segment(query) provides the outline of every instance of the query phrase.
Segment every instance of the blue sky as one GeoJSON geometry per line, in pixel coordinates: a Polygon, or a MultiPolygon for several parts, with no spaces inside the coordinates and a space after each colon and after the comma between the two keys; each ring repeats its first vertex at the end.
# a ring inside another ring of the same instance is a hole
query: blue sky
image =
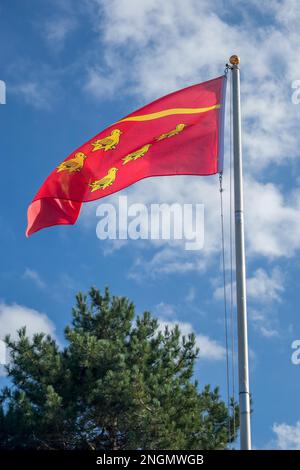
{"type": "MultiPolygon", "coordinates": [[[[300,391],[300,366],[291,364],[292,342],[300,337],[299,315],[300,183],[298,174],[300,153],[299,130],[300,106],[292,101],[293,82],[300,78],[300,65],[298,57],[300,9],[298,2],[292,0],[261,2],[256,1],[132,0],[36,1],[3,0],[0,7],[1,75],[7,86],[7,104],[0,107],[2,172],[0,225],[1,231],[0,334],[12,333],[25,322],[30,333],[41,329],[55,335],[62,343],[64,326],[69,321],[75,293],[95,285],[102,289],[108,284],[114,294],[128,296],[136,303],[137,311],[150,310],[164,323],[180,323],[184,332],[195,330],[202,354],[195,370],[201,384],[219,384],[225,398],[225,377],[223,307],[221,292],[219,199],[217,177],[180,177],[145,180],[122,192],[131,202],[156,203],[162,202],[203,203],[205,207],[205,245],[200,252],[188,252],[180,242],[129,241],[124,244],[98,240],[96,236],[96,203],[86,205],[77,224],[72,227],[53,227],[25,239],[27,206],[49,172],[72,151],[99,131],[140,106],[166,93],[222,74],[226,60],[233,52],[241,55],[248,292],[251,389],[253,396],[253,443],[256,448],[300,448],[300,417],[298,399],[300,391]]],[[[227,221],[229,212],[229,178],[225,170],[225,208],[227,221]]],[[[225,165],[229,164],[227,131],[225,165]]],[[[118,194],[105,200],[116,204],[118,194]]]]}

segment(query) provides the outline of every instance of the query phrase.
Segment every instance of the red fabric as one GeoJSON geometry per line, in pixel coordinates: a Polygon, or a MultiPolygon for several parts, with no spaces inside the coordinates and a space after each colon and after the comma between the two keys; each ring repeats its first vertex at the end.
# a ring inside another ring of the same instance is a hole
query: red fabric
{"type": "Polygon", "coordinates": [[[78,217],[82,203],[101,198],[120,190],[146,177],[170,175],[211,175],[219,172],[222,155],[222,137],[225,76],[183,89],[163,97],[125,117],[142,116],[176,108],[205,108],[218,105],[221,107],[201,113],[174,114],[149,120],[117,122],[98,134],[67,157],[64,161],[74,158],[76,153],[81,152],[85,154],[84,164],[80,170],[72,172],[54,170],[48,177],[37,193],[28,209],[28,217],[27,236],[45,227],[62,224],[74,224],[78,217]],[[118,128],[122,133],[118,143],[114,149],[93,151],[92,141],[105,138],[118,128]],[[106,176],[111,168],[117,168],[116,178],[108,188],[91,191],[91,183],[106,176]],[[141,157],[124,164],[124,157],[148,144],[151,144],[147,152],[141,157]],[[184,129],[177,134],[161,140],[156,139],[161,135],[175,129],[178,124],[185,124],[184,129]]]}

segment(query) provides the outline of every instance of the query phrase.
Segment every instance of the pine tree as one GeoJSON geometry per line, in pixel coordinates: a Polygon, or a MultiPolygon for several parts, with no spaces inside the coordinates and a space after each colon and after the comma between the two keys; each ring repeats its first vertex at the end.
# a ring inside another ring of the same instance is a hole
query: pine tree
{"type": "Polygon", "coordinates": [[[79,449],[115,450],[120,449],[166,449],[170,450],[223,449],[234,439],[232,419],[229,419],[229,411],[220,397],[218,389],[212,390],[207,386],[199,393],[197,382],[193,380],[193,369],[199,352],[195,345],[195,336],[182,337],[178,326],[160,331],[158,321],[148,312],[136,317],[133,303],[123,297],[111,297],[108,288],[102,296],[99,291],[92,288],[88,296],[78,294],[72,314],[73,318],[71,325],[65,328],[66,347],[62,350],[52,337],[38,334],[29,340],[25,327],[19,331],[17,340],[6,338],[11,358],[7,370],[11,385],[3,389],[0,398],[0,448],[79,449]],[[229,439],[228,422],[231,430],[229,439]]]}

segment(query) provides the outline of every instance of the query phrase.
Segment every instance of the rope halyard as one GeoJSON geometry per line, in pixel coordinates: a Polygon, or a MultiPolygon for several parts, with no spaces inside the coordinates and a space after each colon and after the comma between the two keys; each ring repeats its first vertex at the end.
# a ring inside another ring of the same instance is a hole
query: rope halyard
{"type": "Polygon", "coordinates": [[[222,171],[219,175],[219,180],[220,188],[219,186],[220,198],[220,204],[221,226],[221,231],[222,253],[222,260],[223,282],[224,310],[224,321],[225,337],[226,359],[226,388],[227,396],[228,418],[228,440],[230,443],[231,437],[231,431],[230,400],[230,394],[229,371],[229,358],[228,335],[228,324],[227,305],[226,282],[225,250],[224,224],[223,194],[223,176],[222,171]]]}

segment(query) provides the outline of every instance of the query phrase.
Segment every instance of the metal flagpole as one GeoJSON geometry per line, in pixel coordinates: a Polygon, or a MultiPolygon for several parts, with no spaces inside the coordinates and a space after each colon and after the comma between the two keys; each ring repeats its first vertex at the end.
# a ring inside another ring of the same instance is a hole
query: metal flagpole
{"type": "Polygon", "coordinates": [[[244,238],[243,188],[242,159],[241,132],[240,93],[240,75],[239,66],[240,60],[238,56],[232,55],[230,60],[232,75],[232,97],[233,119],[233,139],[234,161],[234,195],[235,217],[235,236],[236,270],[237,317],[238,337],[238,360],[239,382],[240,429],[240,446],[241,450],[251,450],[250,408],[249,372],[248,367],[248,345],[247,322],[246,287],[245,253],[244,238]]]}

